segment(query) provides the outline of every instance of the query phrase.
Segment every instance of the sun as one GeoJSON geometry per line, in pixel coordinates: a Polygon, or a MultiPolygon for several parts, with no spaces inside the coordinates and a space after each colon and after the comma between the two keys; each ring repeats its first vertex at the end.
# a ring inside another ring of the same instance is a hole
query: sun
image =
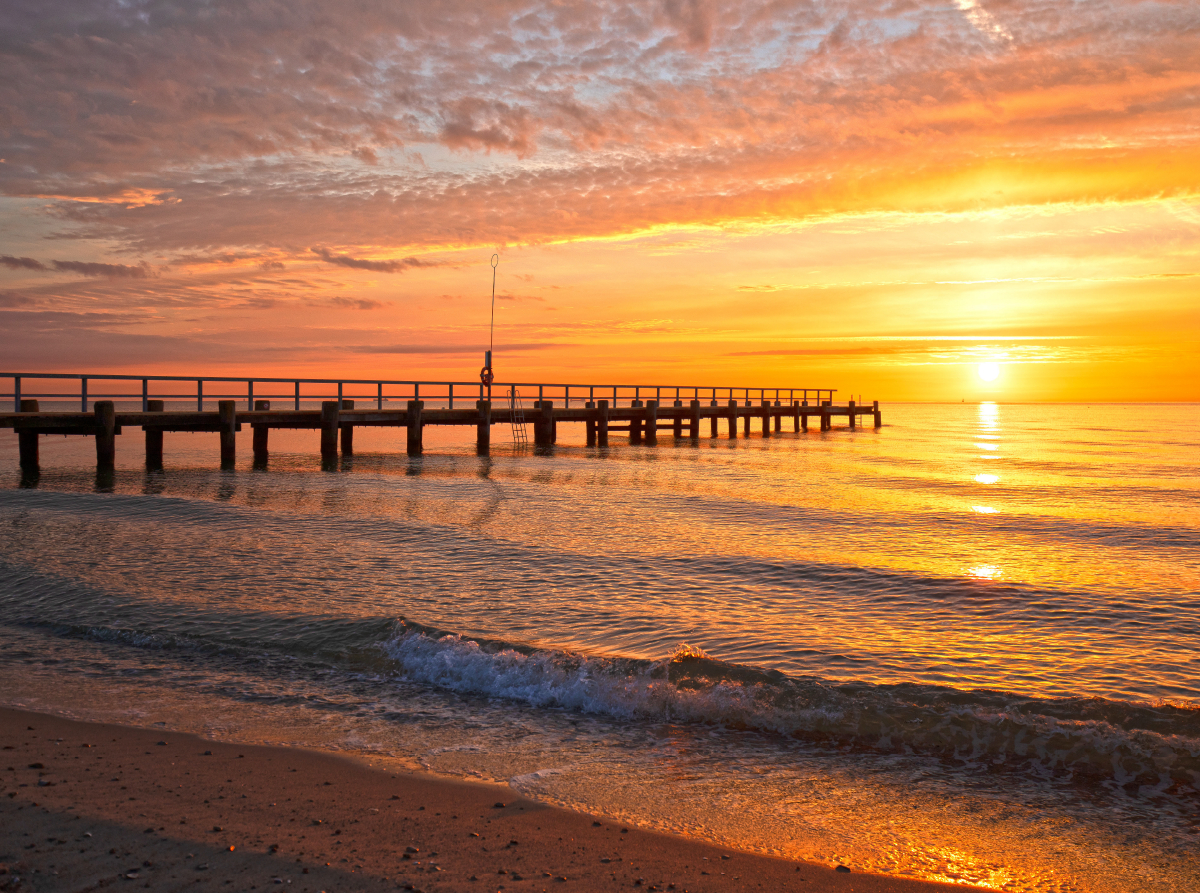
{"type": "Polygon", "coordinates": [[[980,363],[978,369],[978,374],[981,379],[988,382],[996,381],[1000,373],[1000,364],[993,362],[980,363]]]}

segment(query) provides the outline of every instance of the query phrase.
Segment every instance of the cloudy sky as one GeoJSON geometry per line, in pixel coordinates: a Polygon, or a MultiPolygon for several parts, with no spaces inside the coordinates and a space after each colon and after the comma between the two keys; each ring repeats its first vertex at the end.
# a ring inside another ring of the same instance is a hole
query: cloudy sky
{"type": "Polygon", "coordinates": [[[1193,1],[948,0],[515,2],[6,0],[0,23],[0,348],[3,370],[474,378],[487,343],[492,253],[498,253],[496,347],[500,379],[831,387],[877,399],[1200,399],[1200,6],[1193,1]],[[980,362],[1001,363],[996,383],[978,378],[980,362]]]}

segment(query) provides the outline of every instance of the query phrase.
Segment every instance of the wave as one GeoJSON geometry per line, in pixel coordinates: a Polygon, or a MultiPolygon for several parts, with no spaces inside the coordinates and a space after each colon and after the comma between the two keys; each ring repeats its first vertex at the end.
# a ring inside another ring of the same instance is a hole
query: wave
{"type": "Polygon", "coordinates": [[[382,646],[407,678],[464,693],[516,700],[536,707],[564,709],[621,718],[721,725],[886,752],[926,752],[968,762],[1072,775],[1180,794],[1200,794],[1200,709],[1163,704],[1153,705],[1093,698],[1038,699],[996,691],[965,691],[933,685],[836,683],[720,661],[694,646],[682,645],[661,660],[599,656],[461,635],[401,619],[395,635],[382,646]]]}

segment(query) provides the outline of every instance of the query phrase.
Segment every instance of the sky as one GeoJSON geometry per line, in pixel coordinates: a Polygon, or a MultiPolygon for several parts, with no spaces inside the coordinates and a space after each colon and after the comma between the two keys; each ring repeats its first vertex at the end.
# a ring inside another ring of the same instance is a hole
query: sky
{"type": "Polygon", "coordinates": [[[835,389],[871,400],[1200,401],[1200,3],[1186,2],[975,0],[540,2],[5,0],[0,34],[0,371],[475,379],[489,341],[493,254],[497,255],[494,341],[497,380],[835,389]]]}

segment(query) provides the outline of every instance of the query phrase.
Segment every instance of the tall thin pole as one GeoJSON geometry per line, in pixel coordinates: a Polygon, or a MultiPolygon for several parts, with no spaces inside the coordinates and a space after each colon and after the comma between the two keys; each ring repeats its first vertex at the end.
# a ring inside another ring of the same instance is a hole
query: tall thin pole
{"type": "Polygon", "coordinates": [[[491,307],[491,320],[489,338],[489,356],[494,349],[494,320],[495,298],[496,270],[498,263],[498,254],[493,254],[491,258],[491,264],[493,271],[492,296],[491,307]]]}
{"type": "Polygon", "coordinates": [[[492,359],[494,347],[494,321],[495,299],[496,269],[498,265],[498,254],[493,254],[490,261],[493,272],[491,311],[491,316],[489,330],[489,349],[487,355],[487,384],[489,405],[492,398],[492,383],[494,376],[492,369],[492,359]]]}

